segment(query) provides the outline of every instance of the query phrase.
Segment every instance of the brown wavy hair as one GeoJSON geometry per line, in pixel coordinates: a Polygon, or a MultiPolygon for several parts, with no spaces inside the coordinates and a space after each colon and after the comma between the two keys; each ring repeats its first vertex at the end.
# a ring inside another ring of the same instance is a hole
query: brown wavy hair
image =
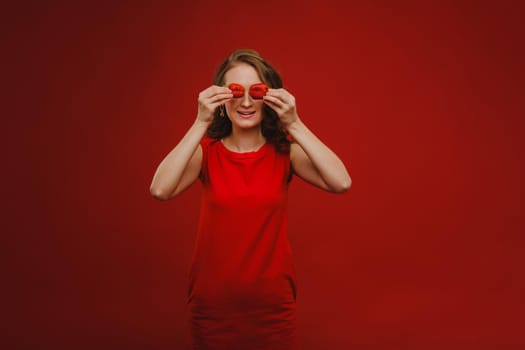
{"type": "MultiPolygon", "coordinates": [[[[226,59],[219,67],[213,79],[213,84],[220,86],[224,85],[224,78],[227,71],[239,63],[246,63],[253,67],[257,72],[262,81],[271,88],[282,88],[283,84],[280,76],[276,69],[271,66],[257,51],[250,49],[238,49],[230,54],[226,59]]],[[[261,124],[261,131],[266,140],[276,148],[280,152],[284,153],[289,152],[290,147],[290,143],[287,132],[282,127],[276,112],[264,103],[263,108],[263,118],[261,124]]],[[[232,130],[232,125],[230,120],[227,116],[221,117],[219,114],[221,109],[217,108],[214,113],[214,117],[210,125],[207,130],[207,136],[216,139],[221,139],[231,134],[232,130]]]]}

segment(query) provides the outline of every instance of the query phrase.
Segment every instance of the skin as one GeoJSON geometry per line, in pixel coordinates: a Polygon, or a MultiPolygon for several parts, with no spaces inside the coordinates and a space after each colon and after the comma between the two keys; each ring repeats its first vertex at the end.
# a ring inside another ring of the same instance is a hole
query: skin
{"type": "Polygon", "coordinates": [[[351,179],[344,165],[337,155],[319,140],[306,126],[299,117],[294,96],[284,89],[270,89],[261,101],[253,99],[248,94],[249,87],[253,84],[262,82],[255,69],[246,63],[239,63],[225,73],[225,85],[236,83],[245,86],[245,96],[234,99],[229,88],[212,85],[199,94],[197,116],[193,124],[178,144],[170,151],[157,168],[150,186],[150,191],[153,197],[162,201],[172,199],[186,189],[198,178],[202,160],[202,151],[200,142],[212,120],[215,109],[221,105],[225,106],[226,112],[232,123],[232,133],[223,140],[225,147],[236,152],[248,152],[258,150],[265,142],[261,129],[261,123],[263,116],[263,103],[275,110],[283,126],[296,141],[291,145],[290,156],[293,172],[307,182],[328,192],[339,193],[347,192],[351,185],[351,179]],[[254,112],[250,115],[243,117],[239,112],[254,112]]]}
{"type": "Polygon", "coordinates": [[[261,125],[263,117],[263,100],[257,100],[250,97],[248,91],[251,85],[262,82],[255,69],[247,64],[238,64],[226,72],[225,77],[225,85],[232,83],[237,83],[244,86],[245,90],[244,96],[239,98],[231,98],[225,103],[226,113],[232,124],[232,132],[229,136],[224,138],[224,145],[231,150],[238,152],[244,152],[256,150],[265,143],[265,139],[262,134],[261,125]],[[243,117],[239,112],[254,112],[252,115],[243,117]]]}

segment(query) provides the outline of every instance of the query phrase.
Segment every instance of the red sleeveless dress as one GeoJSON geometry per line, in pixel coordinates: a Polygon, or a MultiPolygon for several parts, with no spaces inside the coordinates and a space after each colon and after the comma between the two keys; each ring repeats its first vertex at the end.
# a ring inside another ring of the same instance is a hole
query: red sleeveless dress
{"type": "Polygon", "coordinates": [[[287,231],[287,191],[291,176],[290,156],[276,151],[274,146],[267,143],[255,152],[239,153],[228,150],[220,140],[205,138],[201,141],[203,157],[200,179],[203,185],[199,226],[189,272],[188,302],[190,337],[193,349],[234,350],[261,349],[284,350],[297,349],[296,332],[296,276],[287,231]]]}

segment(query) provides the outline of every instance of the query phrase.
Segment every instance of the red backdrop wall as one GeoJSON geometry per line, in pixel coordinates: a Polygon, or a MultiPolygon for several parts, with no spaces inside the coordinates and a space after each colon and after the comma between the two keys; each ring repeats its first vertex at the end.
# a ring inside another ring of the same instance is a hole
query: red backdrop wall
{"type": "Polygon", "coordinates": [[[298,275],[299,332],[302,349],[516,349],[524,347],[524,199],[524,72],[523,27],[519,2],[388,2],[299,2],[157,2],[40,3],[15,5],[2,11],[4,105],[3,120],[3,253],[6,276],[2,284],[5,348],[134,349],[183,349],[186,335],[186,274],[195,236],[200,184],[168,203],[155,201],[148,192],[156,166],[181,138],[196,116],[197,93],[210,85],[214,71],[227,54],[237,48],[255,48],[281,71],[287,89],[296,96],[300,118],[345,161],[354,184],[346,195],[330,195],[295,179],[290,188],[290,237],[298,275]]]}

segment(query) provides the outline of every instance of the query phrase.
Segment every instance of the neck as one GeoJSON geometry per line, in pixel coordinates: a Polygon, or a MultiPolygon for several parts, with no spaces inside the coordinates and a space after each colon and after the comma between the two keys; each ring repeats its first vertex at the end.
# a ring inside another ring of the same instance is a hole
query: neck
{"type": "Polygon", "coordinates": [[[263,135],[260,127],[256,128],[246,129],[240,129],[233,127],[232,133],[223,139],[229,148],[237,152],[249,152],[258,150],[266,141],[263,135]]]}

